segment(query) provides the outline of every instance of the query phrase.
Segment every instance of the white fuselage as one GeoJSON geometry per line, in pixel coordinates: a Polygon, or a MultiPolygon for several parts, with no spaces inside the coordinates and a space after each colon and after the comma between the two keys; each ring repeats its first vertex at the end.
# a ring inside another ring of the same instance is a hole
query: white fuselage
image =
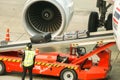
{"type": "Polygon", "coordinates": [[[113,29],[116,42],[117,45],[119,50],[120,50],[120,0],[115,0],[114,2],[113,15],[113,29]]]}

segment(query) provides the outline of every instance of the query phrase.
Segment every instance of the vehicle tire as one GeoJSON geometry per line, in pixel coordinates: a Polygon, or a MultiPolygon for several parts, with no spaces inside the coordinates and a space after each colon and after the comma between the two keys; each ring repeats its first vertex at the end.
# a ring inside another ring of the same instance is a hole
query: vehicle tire
{"type": "Polygon", "coordinates": [[[88,26],[88,31],[91,32],[96,32],[98,27],[99,21],[99,17],[97,12],[91,12],[89,17],[88,26]]]}
{"type": "Polygon", "coordinates": [[[60,80],[78,80],[78,77],[75,71],[71,69],[65,69],[61,72],[60,76],[60,80]]]}
{"type": "Polygon", "coordinates": [[[108,15],[105,25],[106,30],[112,30],[113,29],[112,26],[112,13],[108,15]]]}
{"type": "Polygon", "coordinates": [[[4,63],[0,61],[0,75],[6,74],[5,73],[6,71],[4,63]]]}
{"type": "Polygon", "coordinates": [[[101,80],[111,80],[111,78],[112,77],[108,76],[104,79],[101,80]]]}

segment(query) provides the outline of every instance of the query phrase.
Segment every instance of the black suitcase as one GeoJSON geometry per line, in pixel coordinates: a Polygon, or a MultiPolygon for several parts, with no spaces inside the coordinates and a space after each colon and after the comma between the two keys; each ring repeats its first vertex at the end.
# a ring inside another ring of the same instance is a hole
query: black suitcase
{"type": "Polygon", "coordinates": [[[51,33],[48,32],[46,33],[37,34],[31,37],[30,39],[32,43],[39,43],[50,42],[51,40],[51,33]]]}

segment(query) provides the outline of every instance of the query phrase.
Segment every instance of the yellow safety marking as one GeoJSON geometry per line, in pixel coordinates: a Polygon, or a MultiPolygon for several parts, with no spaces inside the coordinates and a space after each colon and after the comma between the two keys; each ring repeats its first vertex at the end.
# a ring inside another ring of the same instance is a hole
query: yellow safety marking
{"type": "Polygon", "coordinates": [[[76,67],[72,66],[71,65],[71,69],[74,69],[76,67]]]}
{"type": "MultiPolygon", "coordinates": [[[[64,67],[66,67],[70,69],[74,69],[77,70],[79,68],[77,66],[73,66],[62,64],[64,65],[60,64],[55,64],[51,63],[39,62],[35,62],[36,65],[48,66],[53,67],[51,66],[56,67],[61,67],[59,66],[64,67]]],[[[0,60],[7,61],[11,62],[9,61],[14,62],[20,62],[22,60],[18,59],[19,60],[10,58],[4,58],[0,57],[0,60]]]]}
{"type": "Polygon", "coordinates": [[[37,64],[39,65],[43,62],[39,62],[37,64]]]}
{"type": "Polygon", "coordinates": [[[74,66],[71,66],[70,69],[74,69],[74,66]]]}
{"type": "Polygon", "coordinates": [[[46,62],[45,66],[49,66],[51,64],[47,63],[46,62]]]}
{"type": "Polygon", "coordinates": [[[71,68],[71,66],[67,66],[67,68],[71,68]]]}
{"type": "Polygon", "coordinates": [[[54,65],[52,64],[48,65],[51,67],[54,65]]]}
{"type": "Polygon", "coordinates": [[[75,70],[79,69],[77,68],[79,67],[74,67],[75,70]]]}
{"type": "Polygon", "coordinates": [[[72,43],[72,47],[76,47],[80,45],[77,43],[72,43]]]}
{"type": "Polygon", "coordinates": [[[1,61],[3,58],[0,58],[1,61]]]}
{"type": "Polygon", "coordinates": [[[8,61],[11,61],[13,59],[9,58],[8,61]]]}
{"type": "Polygon", "coordinates": [[[44,62],[35,62],[36,65],[39,65],[52,67],[61,67],[59,66],[64,67],[71,69],[75,69],[74,70],[78,69],[78,66],[67,65],[63,64],[57,64],[59,63],[56,64],[44,62]]]}
{"type": "Polygon", "coordinates": [[[55,64],[52,64],[53,67],[55,67],[55,64]]]}
{"type": "Polygon", "coordinates": [[[37,62],[34,63],[37,64],[37,62]]]}
{"type": "Polygon", "coordinates": [[[6,58],[0,58],[0,60],[4,61],[15,62],[20,62],[21,60],[20,59],[16,60],[18,59],[6,58]]]}
{"type": "Polygon", "coordinates": [[[60,67],[60,65],[58,63],[56,67],[60,67]]]}
{"type": "Polygon", "coordinates": [[[12,62],[16,62],[16,59],[13,59],[12,62]]]}
{"type": "Polygon", "coordinates": [[[20,62],[20,60],[16,60],[16,62],[20,62]]]}
{"type": "Polygon", "coordinates": [[[59,63],[58,65],[57,63],[55,67],[59,67],[59,63]]]}
{"type": "Polygon", "coordinates": [[[36,62],[36,65],[39,65],[40,63],[41,62],[36,62]]]}
{"type": "Polygon", "coordinates": [[[40,64],[44,66],[46,63],[42,62],[44,63],[40,64]]]}
{"type": "Polygon", "coordinates": [[[53,67],[56,67],[57,65],[58,64],[53,64],[53,67]]]}
{"type": "Polygon", "coordinates": [[[64,67],[68,67],[65,65],[60,64],[59,66],[64,67]]]}
{"type": "Polygon", "coordinates": [[[8,58],[3,58],[3,61],[6,61],[7,59],[8,58]]]}
{"type": "Polygon", "coordinates": [[[103,44],[103,41],[101,40],[97,42],[98,46],[100,44],[103,44]]]}

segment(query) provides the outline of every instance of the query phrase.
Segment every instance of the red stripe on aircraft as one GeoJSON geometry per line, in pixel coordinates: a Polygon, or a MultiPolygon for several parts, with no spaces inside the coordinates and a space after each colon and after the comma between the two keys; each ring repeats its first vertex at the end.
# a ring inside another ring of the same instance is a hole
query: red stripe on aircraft
{"type": "Polygon", "coordinates": [[[120,8],[117,7],[116,9],[120,12],[120,8]]]}
{"type": "Polygon", "coordinates": [[[113,20],[117,25],[118,23],[118,22],[114,17],[113,20]]]}

